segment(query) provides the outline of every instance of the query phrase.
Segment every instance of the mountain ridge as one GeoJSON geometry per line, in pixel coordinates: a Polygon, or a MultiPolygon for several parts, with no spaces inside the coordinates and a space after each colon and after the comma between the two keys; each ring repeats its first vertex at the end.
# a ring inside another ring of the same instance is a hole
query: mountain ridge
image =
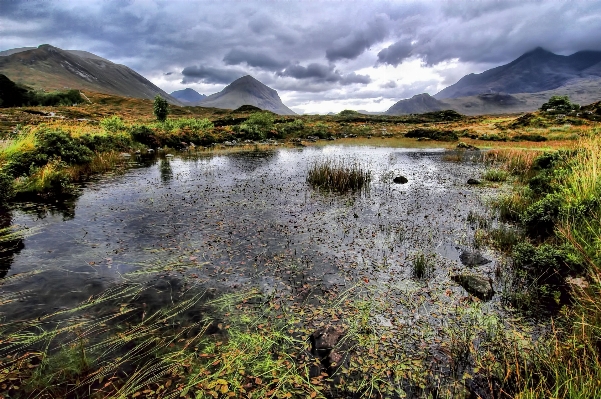
{"type": "Polygon", "coordinates": [[[0,56],[0,71],[13,81],[38,89],[51,90],[61,90],[67,88],[96,91],[102,93],[131,97],[151,99],[159,95],[176,105],[183,105],[182,103],[127,66],[117,64],[91,53],[79,50],[65,50],[45,44],[33,49],[16,49],[21,51],[13,52],[8,55],[0,56]]]}
{"type": "Polygon", "coordinates": [[[510,63],[492,68],[479,74],[469,74],[463,77],[457,82],[436,93],[433,97],[440,100],[491,93],[533,93],[556,89],[566,84],[571,80],[588,76],[596,76],[601,78],[601,51],[580,51],[568,56],[558,55],[539,47],[525,53],[510,63]]]}

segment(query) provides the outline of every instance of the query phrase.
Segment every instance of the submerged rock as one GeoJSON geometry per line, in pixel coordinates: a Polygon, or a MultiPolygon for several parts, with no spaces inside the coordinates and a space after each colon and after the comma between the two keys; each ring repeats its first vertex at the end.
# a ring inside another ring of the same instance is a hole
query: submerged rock
{"type": "Polygon", "coordinates": [[[330,326],[315,332],[309,337],[311,344],[311,354],[318,359],[326,372],[330,375],[334,374],[338,368],[349,360],[348,349],[342,342],[345,335],[345,331],[342,328],[330,326]]]}
{"type": "Polygon", "coordinates": [[[478,185],[482,183],[480,181],[476,179],[471,178],[467,180],[467,184],[472,185],[478,185]]]}
{"type": "Polygon", "coordinates": [[[470,273],[463,273],[451,276],[451,279],[460,285],[470,294],[484,301],[490,300],[494,295],[494,291],[492,285],[492,280],[488,277],[483,276],[470,273]]]}
{"type": "Polygon", "coordinates": [[[470,267],[478,266],[490,263],[492,261],[488,259],[481,255],[481,253],[477,251],[473,252],[465,250],[463,250],[459,257],[463,265],[470,267]]]}
{"type": "Polygon", "coordinates": [[[399,184],[404,184],[408,182],[408,179],[406,177],[402,176],[398,176],[393,179],[393,181],[394,183],[399,184]]]}

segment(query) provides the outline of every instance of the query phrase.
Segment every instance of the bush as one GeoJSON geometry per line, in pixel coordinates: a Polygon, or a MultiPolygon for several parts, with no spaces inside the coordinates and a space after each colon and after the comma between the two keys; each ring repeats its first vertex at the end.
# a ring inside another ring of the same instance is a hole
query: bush
{"type": "Polygon", "coordinates": [[[541,111],[546,112],[557,114],[566,114],[572,111],[579,110],[581,105],[575,104],[570,101],[568,96],[552,96],[549,101],[543,104],[540,108],[541,111]]]}
{"type": "Polygon", "coordinates": [[[160,146],[160,141],[154,131],[146,126],[142,125],[137,125],[132,127],[130,131],[131,136],[133,140],[149,147],[155,148],[160,146]]]}
{"type": "Polygon", "coordinates": [[[266,138],[268,133],[273,129],[274,123],[274,118],[272,113],[268,112],[258,112],[250,115],[250,117],[243,123],[237,127],[238,132],[245,134],[249,139],[257,140],[261,140],[266,138]]]}
{"type": "Polygon", "coordinates": [[[0,208],[4,207],[6,204],[14,195],[13,177],[6,173],[0,171],[0,208]]]}
{"type": "Polygon", "coordinates": [[[169,113],[169,106],[168,102],[159,95],[157,95],[154,100],[153,108],[153,112],[157,120],[162,122],[166,120],[169,113]]]}
{"type": "Polygon", "coordinates": [[[112,133],[116,133],[118,131],[127,129],[125,124],[121,118],[117,116],[112,116],[107,118],[103,118],[100,122],[101,127],[102,127],[108,132],[112,133]]]}
{"type": "Polygon", "coordinates": [[[30,105],[53,106],[61,105],[66,106],[70,106],[84,102],[79,90],[72,89],[74,90],[70,90],[62,92],[61,91],[48,93],[41,93],[39,92],[30,94],[30,105]]]}
{"type": "Polygon", "coordinates": [[[71,137],[71,135],[62,131],[42,130],[36,134],[37,138],[36,149],[39,161],[45,163],[54,157],[59,157],[64,162],[69,165],[78,164],[82,164],[90,162],[93,154],[91,150],[84,145],[81,140],[71,137]]]}
{"type": "Polygon", "coordinates": [[[521,218],[521,222],[529,233],[534,236],[548,237],[554,233],[554,228],[562,209],[562,197],[557,194],[547,194],[546,196],[527,207],[523,213],[521,218]]]}
{"type": "Polygon", "coordinates": [[[126,151],[133,145],[132,139],[129,135],[122,133],[117,134],[105,135],[92,135],[88,134],[82,135],[79,139],[82,144],[94,152],[126,151]]]}

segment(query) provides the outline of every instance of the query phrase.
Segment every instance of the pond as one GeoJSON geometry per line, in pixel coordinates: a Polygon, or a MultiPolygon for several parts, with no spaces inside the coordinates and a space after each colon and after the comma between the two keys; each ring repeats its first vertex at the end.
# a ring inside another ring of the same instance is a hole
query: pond
{"type": "Polygon", "coordinates": [[[439,361],[443,353],[441,341],[448,339],[451,323],[465,329],[465,316],[458,308],[467,299],[467,292],[450,278],[453,273],[469,267],[461,263],[461,254],[475,254],[486,261],[471,268],[495,281],[495,295],[492,300],[478,305],[479,316],[505,314],[499,296],[501,286],[495,275],[503,261],[491,250],[474,248],[473,215],[487,215],[486,200],[495,194],[495,188],[467,185],[467,179],[480,177],[483,167],[475,158],[460,162],[445,161],[445,150],[331,146],[217,153],[199,152],[147,159],[122,174],[104,176],[82,185],[76,198],[60,203],[22,203],[3,216],[3,226],[11,225],[23,232],[23,236],[11,242],[12,248],[3,252],[0,266],[4,275],[0,283],[0,319],[4,325],[38,319],[80,306],[80,318],[100,317],[81,307],[87,301],[107,295],[113,287],[139,283],[154,290],[129,298],[147,308],[173,303],[176,293],[211,292],[211,297],[254,290],[266,298],[279,298],[316,307],[358,286],[372,298],[381,298],[387,308],[370,308],[368,317],[374,326],[397,331],[392,337],[408,349],[430,353],[430,361],[439,361]],[[342,159],[356,161],[371,170],[372,179],[369,189],[361,193],[335,194],[312,188],[306,182],[308,167],[323,159],[342,159]],[[415,275],[415,263],[421,261],[432,269],[419,279],[415,275]],[[406,184],[394,184],[393,179],[401,174],[409,180],[406,184]],[[406,326],[412,327],[406,334],[397,333],[406,326]]]}

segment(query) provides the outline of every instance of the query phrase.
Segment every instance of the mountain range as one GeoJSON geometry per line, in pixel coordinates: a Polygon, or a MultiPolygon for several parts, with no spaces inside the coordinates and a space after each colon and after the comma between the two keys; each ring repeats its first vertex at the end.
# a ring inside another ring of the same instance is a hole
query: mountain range
{"type": "MultiPolygon", "coordinates": [[[[558,55],[541,48],[537,48],[524,54],[508,64],[499,66],[477,74],[469,74],[433,96],[424,93],[399,101],[387,110],[385,114],[396,115],[420,113],[450,109],[467,115],[513,113],[537,110],[551,95],[568,95],[575,103],[586,104],[601,100],[601,51],[581,51],[568,56],[558,55]]],[[[77,50],[64,50],[46,44],[38,47],[24,47],[0,52],[0,72],[17,83],[37,89],[54,90],[73,88],[130,97],[151,99],[158,95],[177,105],[236,109],[243,105],[250,105],[282,115],[294,115],[293,111],[283,104],[277,92],[249,75],[237,79],[220,92],[207,96],[189,88],[168,94],[139,74],[126,66],[117,64],[89,52],[77,50]]]]}
{"type": "Polygon", "coordinates": [[[419,113],[449,109],[468,115],[510,113],[537,110],[551,95],[568,95],[572,101],[583,104],[587,104],[601,99],[601,51],[581,51],[568,56],[558,55],[540,48],[529,51],[510,63],[490,69],[479,74],[470,74],[463,77],[456,83],[444,89],[433,96],[423,93],[397,102],[385,114],[394,115],[419,113]]]}

